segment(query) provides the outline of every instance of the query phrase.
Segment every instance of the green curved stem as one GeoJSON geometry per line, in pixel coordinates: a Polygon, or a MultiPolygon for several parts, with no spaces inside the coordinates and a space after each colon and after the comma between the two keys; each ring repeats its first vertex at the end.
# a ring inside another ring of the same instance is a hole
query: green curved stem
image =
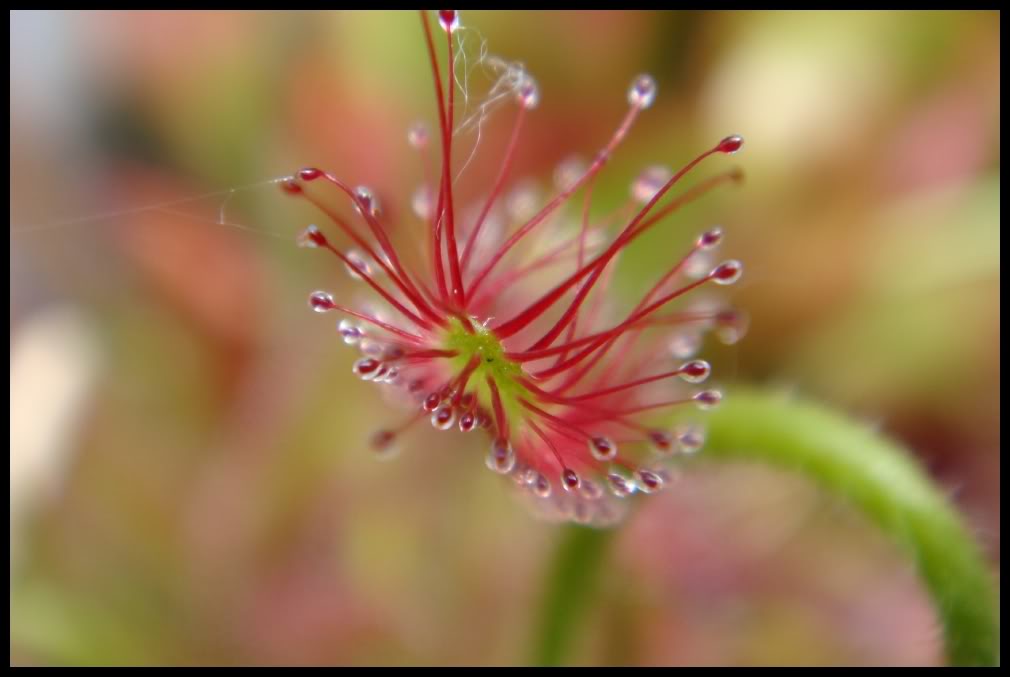
{"type": "MultiPolygon", "coordinates": [[[[958,665],[999,665],[999,597],[982,553],[944,494],[902,449],[874,432],[820,406],[754,392],[735,391],[710,418],[704,459],[754,461],[801,473],[828,493],[852,504],[911,557],[938,613],[948,662],[958,665]]],[[[572,527],[560,546],[549,579],[533,659],[538,665],[562,664],[578,628],[578,621],[592,597],[591,586],[604,560],[610,534],[572,527]]]]}
{"type": "Polygon", "coordinates": [[[573,640],[581,628],[581,621],[594,597],[593,592],[615,533],[612,529],[595,529],[577,526],[569,526],[564,528],[552,562],[548,571],[539,621],[533,636],[531,664],[543,666],[558,666],[563,664],[573,640]]]}

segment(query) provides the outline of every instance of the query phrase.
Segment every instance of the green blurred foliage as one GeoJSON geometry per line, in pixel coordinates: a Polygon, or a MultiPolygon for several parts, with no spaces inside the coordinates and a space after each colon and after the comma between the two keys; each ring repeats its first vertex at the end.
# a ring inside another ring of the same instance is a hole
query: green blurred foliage
{"type": "MultiPolygon", "coordinates": [[[[293,247],[294,233],[320,216],[263,181],[318,164],[377,191],[396,229],[409,229],[409,201],[421,172],[404,139],[413,119],[435,119],[430,77],[415,13],[11,13],[11,200],[12,484],[11,663],[344,663],[509,664],[523,661],[543,570],[559,531],[526,515],[467,440],[416,430],[395,464],[375,463],[366,448],[371,430],[406,415],[349,374],[353,356],[302,302],[312,288],[360,299],[360,290],[329,262],[293,247]],[[92,346],[73,362],[25,355],[24,345],[48,346],[34,329],[49,312],[72,316],[60,340],[92,346]],[[73,376],[87,386],[58,421],[47,409],[73,376]],[[60,439],[29,446],[39,428],[60,439]]],[[[590,159],[624,112],[626,85],[638,71],[656,74],[660,94],[601,177],[593,209],[603,215],[626,199],[629,183],[648,164],[680,165],[727,133],[744,134],[746,183],[693,204],[633,247],[620,263],[616,292],[632,299],[703,227],[722,222],[728,232],[726,254],[744,260],[748,273],[732,299],[751,316],[751,333],[736,347],[707,346],[720,381],[791,387],[876,422],[906,443],[956,497],[999,562],[999,14],[991,12],[822,12],[556,13],[464,12],[473,106],[489,84],[480,51],[523,62],[540,84],[542,103],[528,123],[513,176],[535,179],[547,191],[554,166],[574,152],[590,159]]],[[[692,470],[674,492],[647,500],[623,529],[579,661],[642,664],[931,664],[940,660],[935,616],[898,553],[852,513],[781,473],[734,467],[692,470]]],[[[492,183],[512,119],[507,105],[488,119],[459,191],[475,200],[492,183]]]]}

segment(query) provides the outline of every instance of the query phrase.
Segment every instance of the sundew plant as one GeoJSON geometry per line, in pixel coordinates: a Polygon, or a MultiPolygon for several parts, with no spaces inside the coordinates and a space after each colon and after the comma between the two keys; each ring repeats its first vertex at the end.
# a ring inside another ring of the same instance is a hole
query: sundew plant
{"type": "MultiPolygon", "coordinates": [[[[613,218],[618,234],[608,242],[609,223],[591,223],[592,184],[637,118],[656,98],[656,84],[650,75],[638,75],[628,88],[628,115],[588,166],[565,166],[560,191],[525,221],[482,231],[505,186],[523,118],[538,102],[537,84],[526,72],[507,71],[499,82],[515,100],[517,112],[510,145],[496,181],[472,222],[457,222],[453,164],[455,67],[453,35],[460,25],[456,13],[446,9],[438,15],[448,53],[446,73],[440,73],[427,20],[423,25],[432,63],[439,118],[437,184],[420,186],[419,214],[425,229],[408,235],[411,258],[392,244],[380,210],[368,187],[355,188],[322,169],[306,168],[282,185],[287,192],[312,199],[314,183],[328,184],[347,195],[368,232],[329,211],[330,220],[360,249],[343,252],[314,224],[301,237],[302,246],[327,250],[346,266],[347,272],[373,289],[394,316],[351,309],[323,291],[312,293],[308,305],[317,312],[338,311],[364,324],[341,321],[340,336],[363,352],[353,371],[365,381],[402,388],[416,412],[402,423],[376,433],[372,444],[384,453],[413,422],[426,417],[437,430],[489,431],[486,467],[511,478],[547,514],[584,523],[611,524],[623,513],[620,499],[661,490],[670,478],[661,458],[699,451],[705,432],[698,424],[685,424],[672,431],[647,419],[675,406],[716,407],[723,396],[719,390],[670,388],[671,379],[701,385],[712,371],[707,361],[690,359],[709,328],[731,341],[739,339],[739,314],[711,300],[669,313],[672,303],[707,285],[729,285],[741,277],[742,264],[734,259],[711,265],[707,256],[719,245],[723,232],[717,227],[700,234],[693,248],[674,258],[671,266],[633,308],[613,320],[615,301],[607,298],[608,274],[621,251],[683,204],[740,175],[736,169],[721,173],[659,208],[660,200],[708,156],[738,152],[744,141],[729,135],[676,172],[651,167],[634,184],[632,201],[613,218]],[[581,188],[586,195],[579,222],[567,225],[555,216],[581,188]],[[546,287],[538,273],[560,271],[557,283],[546,287]],[[422,272],[408,271],[407,260],[426,262],[422,272]],[[525,258],[512,252],[527,244],[525,258]]],[[[409,139],[422,153],[428,148],[427,134],[414,128],[409,139]]]]}
{"type": "MultiPolygon", "coordinates": [[[[657,94],[656,81],[648,74],[634,76],[627,91],[628,111],[609,140],[584,163],[572,160],[557,169],[555,194],[529,210],[491,216],[507,189],[524,118],[540,103],[537,81],[519,65],[495,61],[501,73],[474,118],[457,118],[459,13],[440,9],[437,35],[426,11],[420,21],[431,66],[437,114],[435,134],[420,122],[405,134],[425,170],[422,184],[407,197],[417,223],[394,244],[379,201],[369,188],[316,167],[304,168],[281,184],[286,193],[312,201],[329,219],[325,229],[313,223],[299,237],[299,245],[331,254],[384,303],[358,309],[322,290],[311,293],[308,304],[314,312],[340,312],[339,337],[362,353],[352,369],[363,380],[393,390],[407,412],[374,434],[370,444],[378,455],[388,455],[416,422],[427,420],[437,430],[478,434],[487,468],[509,478],[540,515],[602,528],[618,523],[633,496],[666,490],[675,477],[669,461],[702,452],[715,458],[742,457],[798,469],[814,481],[854,502],[909,551],[936,598],[951,661],[984,664],[996,660],[993,595],[978,553],[953,512],[916,467],[886,442],[815,406],[740,390],[710,426],[664,412],[687,407],[711,411],[724,403],[721,389],[691,387],[710,378],[711,364],[694,356],[709,333],[733,344],[743,336],[742,313],[709,295],[692,304],[692,293],[711,285],[731,285],[741,278],[744,264],[734,259],[711,263],[724,234],[718,225],[699,234],[692,248],[669,257],[670,265],[643,297],[626,309],[607,292],[615,260],[636,238],[719,186],[742,180],[742,170],[733,166],[676,191],[710,157],[738,153],[744,138],[732,134],[707,147],[679,170],[650,166],[632,181],[631,200],[597,221],[593,208],[593,183],[657,94]],[[511,99],[515,122],[495,181],[472,207],[455,193],[454,146],[467,128],[480,126],[490,104],[511,99]],[[342,215],[317,196],[324,188],[344,194],[352,211],[342,215]],[[440,64],[436,42],[445,48],[440,64]]],[[[564,579],[583,580],[606,554],[595,532],[573,531],[548,594],[538,662],[560,661],[585,590],[564,579]]]]}
{"type": "Polygon", "coordinates": [[[999,14],[995,12],[406,11],[11,12],[11,663],[93,665],[922,665],[999,666],[999,14]]]}

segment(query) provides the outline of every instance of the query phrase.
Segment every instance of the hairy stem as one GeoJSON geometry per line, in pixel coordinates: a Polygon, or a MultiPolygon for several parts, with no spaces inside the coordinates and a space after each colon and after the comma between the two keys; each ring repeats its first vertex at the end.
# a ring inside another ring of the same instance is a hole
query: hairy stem
{"type": "MultiPolygon", "coordinates": [[[[982,553],[946,496],[901,448],[872,431],[820,406],[751,391],[734,391],[710,418],[708,441],[699,459],[760,462],[802,474],[828,493],[854,505],[909,556],[930,596],[942,627],[947,661],[956,665],[999,665],[999,596],[982,553]]],[[[608,533],[572,528],[563,538],[550,571],[538,635],[534,644],[532,662],[543,665],[564,664],[575,639],[579,622],[592,598],[592,585],[606,557],[606,546],[612,539],[608,533]]]]}

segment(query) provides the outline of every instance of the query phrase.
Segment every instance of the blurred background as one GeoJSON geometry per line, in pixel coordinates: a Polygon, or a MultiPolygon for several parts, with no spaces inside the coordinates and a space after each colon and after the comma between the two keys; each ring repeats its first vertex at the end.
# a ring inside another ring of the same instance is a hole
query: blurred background
{"type": "MultiPolygon", "coordinates": [[[[355,355],[304,302],[314,288],[354,298],[361,290],[329,260],[294,247],[295,234],[320,215],[281,194],[274,180],[312,164],[375,189],[394,229],[411,227],[410,198],[421,176],[405,132],[416,119],[436,120],[431,82],[416,13],[10,13],[11,357],[11,663],[107,663],[232,664],[511,664],[525,661],[558,527],[530,517],[464,436],[417,430],[394,463],[377,463],[366,445],[372,430],[402,415],[349,372],[355,355]]],[[[660,93],[602,176],[595,201],[602,211],[623,202],[638,171],[651,164],[680,165],[730,132],[744,135],[744,185],[715,193],[676,216],[622,260],[616,289],[630,295],[701,229],[723,223],[729,252],[748,269],[732,300],[752,317],[743,342],[708,351],[720,380],[796,391],[868,422],[905,443],[960,507],[999,573],[999,422],[1000,30],[998,13],[463,13],[461,17],[475,96],[481,91],[480,51],[523,63],[540,84],[541,104],[529,117],[513,175],[548,191],[555,166],[574,152],[591,159],[625,112],[627,83],[640,71],[655,74],[660,93]]],[[[942,661],[935,615],[908,562],[856,514],[786,474],[743,465],[700,465],[672,490],[643,502],[623,526],[575,658],[581,664],[934,664],[942,661]]],[[[488,119],[462,189],[478,196],[494,180],[514,113],[510,103],[488,119]]]]}

